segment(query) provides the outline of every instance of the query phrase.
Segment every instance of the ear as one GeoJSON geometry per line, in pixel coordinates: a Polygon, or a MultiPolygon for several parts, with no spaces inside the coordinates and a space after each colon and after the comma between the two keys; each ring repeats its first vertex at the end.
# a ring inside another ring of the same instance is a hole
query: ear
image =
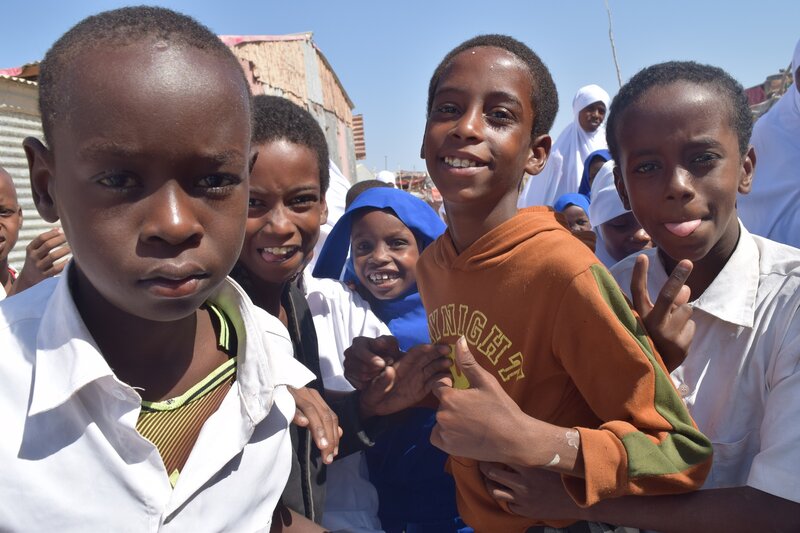
{"type": "Polygon", "coordinates": [[[756,155],[754,147],[750,146],[746,154],[742,158],[742,173],[739,181],[738,190],[739,194],[747,194],[751,191],[756,162],[756,155]]]}
{"type": "Polygon", "coordinates": [[[630,202],[628,196],[623,177],[619,166],[615,165],[613,169],[614,180],[615,186],[622,202],[622,203],[626,210],[632,211],[630,202]]]}
{"type": "Polygon", "coordinates": [[[44,220],[51,223],[56,222],[59,218],[56,206],[56,199],[53,193],[55,182],[55,176],[52,152],[37,139],[32,137],[28,137],[23,141],[23,145],[28,163],[33,201],[39,213],[44,220]]]}
{"type": "Polygon", "coordinates": [[[552,146],[552,138],[546,134],[535,138],[532,137],[527,163],[525,167],[525,172],[531,175],[538,175],[544,168],[552,146]]]}
{"type": "Polygon", "coordinates": [[[320,226],[324,225],[327,221],[328,215],[328,208],[326,200],[324,193],[321,197],[320,202],[321,211],[320,212],[320,219],[319,224],[320,226]]]}

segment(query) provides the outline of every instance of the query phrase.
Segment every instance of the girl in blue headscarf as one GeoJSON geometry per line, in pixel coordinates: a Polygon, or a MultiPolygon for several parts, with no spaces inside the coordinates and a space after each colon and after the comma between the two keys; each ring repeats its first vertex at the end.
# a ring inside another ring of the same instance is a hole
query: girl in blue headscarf
{"type": "Polygon", "coordinates": [[[580,183],[578,193],[582,194],[591,201],[590,193],[592,181],[597,174],[604,163],[612,159],[610,152],[606,149],[601,149],[591,152],[586,158],[580,183]]]}
{"type": "MultiPolygon", "coordinates": [[[[414,345],[430,343],[425,313],[416,284],[415,269],[419,253],[445,231],[445,225],[435,212],[423,201],[402,190],[386,188],[374,188],[361,193],[337,222],[326,241],[313,273],[317,277],[341,279],[368,300],[374,313],[388,325],[401,350],[406,351],[414,345]]],[[[443,471],[447,455],[430,444],[430,434],[435,422],[435,410],[426,408],[409,409],[403,422],[381,435],[374,446],[366,452],[371,481],[377,488],[380,502],[379,515],[382,526],[387,532],[471,532],[458,517],[453,478],[443,471]]]]}

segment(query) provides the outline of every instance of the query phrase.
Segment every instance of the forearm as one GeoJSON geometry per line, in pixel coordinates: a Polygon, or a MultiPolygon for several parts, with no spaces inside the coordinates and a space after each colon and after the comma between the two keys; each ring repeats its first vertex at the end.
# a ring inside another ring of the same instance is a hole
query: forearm
{"type": "Polygon", "coordinates": [[[327,531],[319,525],[282,505],[284,504],[279,504],[274,513],[270,533],[322,533],[327,531]]]}
{"type": "Polygon", "coordinates": [[[565,474],[576,477],[584,477],[584,465],[579,452],[580,446],[580,435],[578,431],[572,428],[565,428],[546,423],[540,420],[526,416],[526,420],[520,426],[520,431],[516,433],[515,438],[516,445],[512,449],[517,458],[515,463],[527,467],[541,467],[561,474],[565,474]]]}
{"type": "Polygon", "coordinates": [[[800,503],[792,502],[750,487],[703,490],[679,495],[642,497],[626,497],[601,501],[595,505],[580,511],[582,519],[655,530],[665,533],[699,531],[751,532],[756,531],[795,532],[800,530],[800,503]]]}

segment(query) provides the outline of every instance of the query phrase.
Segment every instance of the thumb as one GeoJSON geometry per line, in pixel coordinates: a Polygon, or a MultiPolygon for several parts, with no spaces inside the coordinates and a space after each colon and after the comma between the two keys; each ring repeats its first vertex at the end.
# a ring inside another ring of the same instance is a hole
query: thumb
{"type": "Polygon", "coordinates": [[[455,348],[455,357],[456,369],[468,380],[470,388],[481,388],[491,382],[491,375],[485,370],[480,365],[475,359],[469,348],[465,337],[461,336],[456,343],[455,348]]]}

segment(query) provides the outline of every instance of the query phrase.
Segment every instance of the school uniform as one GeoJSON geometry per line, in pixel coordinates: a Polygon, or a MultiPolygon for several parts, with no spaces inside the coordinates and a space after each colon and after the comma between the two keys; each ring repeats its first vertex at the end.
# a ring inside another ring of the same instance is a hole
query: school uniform
{"type": "MultiPolygon", "coordinates": [[[[696,331],[686,359],[670,376],[698,426],[712,440],[714,455],[712,470],[703,488],[749,486],[791,501],[800,502],[800,333],[800,250],[751,234],[740,224],[741,234],[736,249],[721,271],[700,297],[691,302],[696,331]]],[[[648,291],[653,302],[668,277],[655,248],[643,252],[649,256],[648,291]]],[[[636,256],[630,256],[610,270],[621,286],[628,293],[636,256]]]]}
{"type": "MultiPolygon", "coordinates": [[[[7,270],[12,281],[12,283],[16,280],[17,274],[16,270],[14,270],[11,266],[7,266],[7,270]]],[[[3,287],[0,287],[0,300],[4,300],[7,296],[7,295],[3,287]]]]}
{"type": "Polygon", "coordinates": [[[254,306],[239,287],[226,279],[208,300],[229,318],[238,342],[235,378],[216,411],[207,418],[174,487],[157,448],[136,430],[143,401],[135,389],[117,379],[81,319],[68,285],[70,265],[63,276],[43,281],[15,298],[0,303],[0,418],[3,422],[3,437],[0,441],[0,530],[27,531],[269,531],[272,515],[288,476],[291,453],[288,428],[296,407],[286,386],[301,387],[314,376],[293,359],[288,333],[278,320],[254,306]]]}

